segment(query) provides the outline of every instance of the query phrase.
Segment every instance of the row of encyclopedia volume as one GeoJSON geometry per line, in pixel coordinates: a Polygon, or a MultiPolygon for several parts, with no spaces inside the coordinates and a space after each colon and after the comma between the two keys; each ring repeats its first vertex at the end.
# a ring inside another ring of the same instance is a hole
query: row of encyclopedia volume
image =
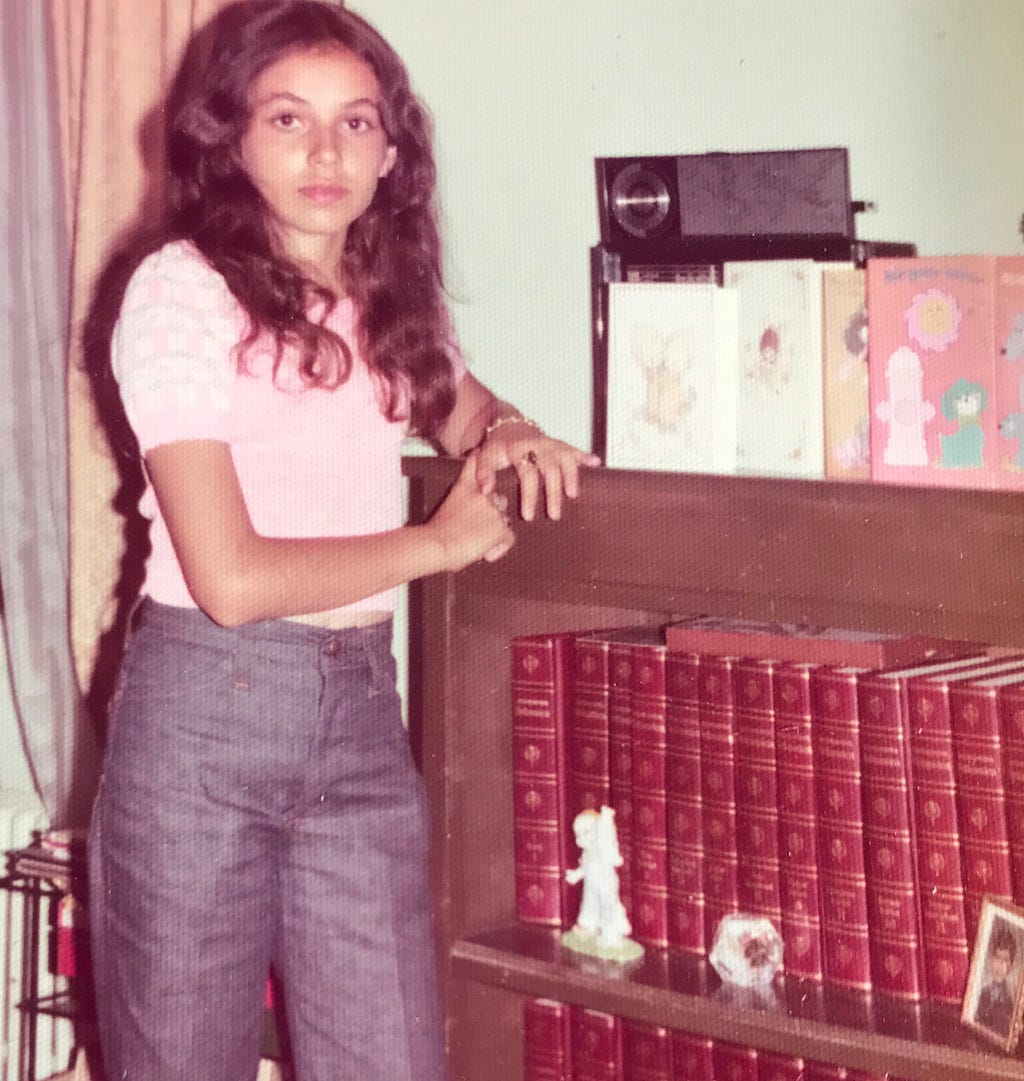
{"type": "Polygon", "coordinates": [[[677,471],[866,480],[915,485],[1024,490],[1024,257],[975,255],[868,259],[867,266],[787,259],[725,263],[718,283],[630,281],[608,285],[607,463],[616,467],[677,471]]]}
{"type": "Polygon", "coordinates": [[[637,942],[705,957],[722,916],[737,912],[770,918],[783,939],[785,974],[910,1000],[962,1001],[982,898],[1024,902],[1024,657],[958,641],[694,616],[660,627],[633,627],[517,636],[511,643],[515,902],[518,921],[566,929],[575,921],[580,898],[564,873],[578,862],[571,822],[580,811],[606,804],[615,810],[621,852],[620,891],[637,942]]]}
{"type": "Polygon", "coordinates": [[[723,1040],[717,1040],[545,999],[528,999],[524,1004],[524,1058],[523,1081],[715,1081],[726,1078],[732,1081],[900,1081],[893,1074],[879,1075],[757,1049],[723,1040]]]}

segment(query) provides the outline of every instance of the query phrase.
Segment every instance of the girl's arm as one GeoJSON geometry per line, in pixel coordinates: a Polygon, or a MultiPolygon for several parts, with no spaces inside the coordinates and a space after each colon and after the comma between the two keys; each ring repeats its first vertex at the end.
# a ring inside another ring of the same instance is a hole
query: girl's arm
{"type": "Polygon", "coordinates": [[[470,455],[456,484],[429,522],[366,537],[274,538],[259,535],[253,528],[227,443],[202,439],[161,444],[146,453],[147,469],[187,584],[196,603],[213,621],[229,627],[257,620],[301,615],[339,607],[408,581],[437,572],[458,570],[479,559],[495,560],[506,553],[515,541],[508,524],[489,494],[482,491],[476,477],[476,455],[470,455]]]}
{"type": "Polygon", "coordinates": [[[544,486],[547,515],[554,520],[560,517],[563,497],[576,498],[579,488],[579,467],[600,465],[599,458],[548,436],[533,422],[525,419],[512,405],[499,399],[467,371],[458,383],[455,405],[440,435],[441,446],[450,455],[458,456],[477,449],[477,479],[485,495],[493,491],[496,474],[505,467],[514,466],[519,477],[521,515],[526,520],[533,520],[540,488],[544,486]]]}

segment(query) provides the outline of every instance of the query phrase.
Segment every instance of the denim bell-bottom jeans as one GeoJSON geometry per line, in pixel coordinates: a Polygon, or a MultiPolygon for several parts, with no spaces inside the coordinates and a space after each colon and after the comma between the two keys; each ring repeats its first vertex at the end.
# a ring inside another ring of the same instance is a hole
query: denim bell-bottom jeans
{"type": "Polygon", "coordinates": [[[390,623],[332,631],[280,620],[223,630],[199,612],[144,602],[137,615],[112,705],[103,775],[90,833],[90,909],[101,1043],[109,1081],[254,1081],[260,1052],[266,978],[271,964],[281,982],[297,1081],[442,1081],[445,1075],[426,870],[427,843],[422,781],[412,761],[396,692],[390,623]]]}

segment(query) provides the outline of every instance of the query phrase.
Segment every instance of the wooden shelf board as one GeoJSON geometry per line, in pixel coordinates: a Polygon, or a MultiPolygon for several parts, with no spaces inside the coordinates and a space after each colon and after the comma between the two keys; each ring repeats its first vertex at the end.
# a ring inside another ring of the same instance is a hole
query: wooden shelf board
{"type": "Polygon", "coordinates": [[[1019,1081],[1024,1075],[1024,1060],[987,1049],[960,1025],[957,1007],[930,1003],[919,1006],[821,987],[808,981],[786,980],[770,998],[724,987],[705,961],[669,951],[649,951],[644,960],[629,968],[581,957],[559,946],[556,933],[540,928],[509,926],[458,940],[449,953],[453,976],[529,996],[547,997],[624,1017],[777,1052],[917,1081],[1019,1081]]]}

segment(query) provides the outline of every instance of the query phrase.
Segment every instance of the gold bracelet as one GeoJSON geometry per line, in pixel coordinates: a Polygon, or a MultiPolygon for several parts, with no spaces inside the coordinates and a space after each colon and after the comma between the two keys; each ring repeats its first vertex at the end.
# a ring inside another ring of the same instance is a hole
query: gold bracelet
{"type": "Polygon", "coordinates": [[[517,423],[526,425],[538,430],[540,430],[540,425],[533,420],[517,414],[507,414],[495,420],[485,427],[481,441],[485,441],[490,434],[504,425],[512,423],[517,423]]]}

